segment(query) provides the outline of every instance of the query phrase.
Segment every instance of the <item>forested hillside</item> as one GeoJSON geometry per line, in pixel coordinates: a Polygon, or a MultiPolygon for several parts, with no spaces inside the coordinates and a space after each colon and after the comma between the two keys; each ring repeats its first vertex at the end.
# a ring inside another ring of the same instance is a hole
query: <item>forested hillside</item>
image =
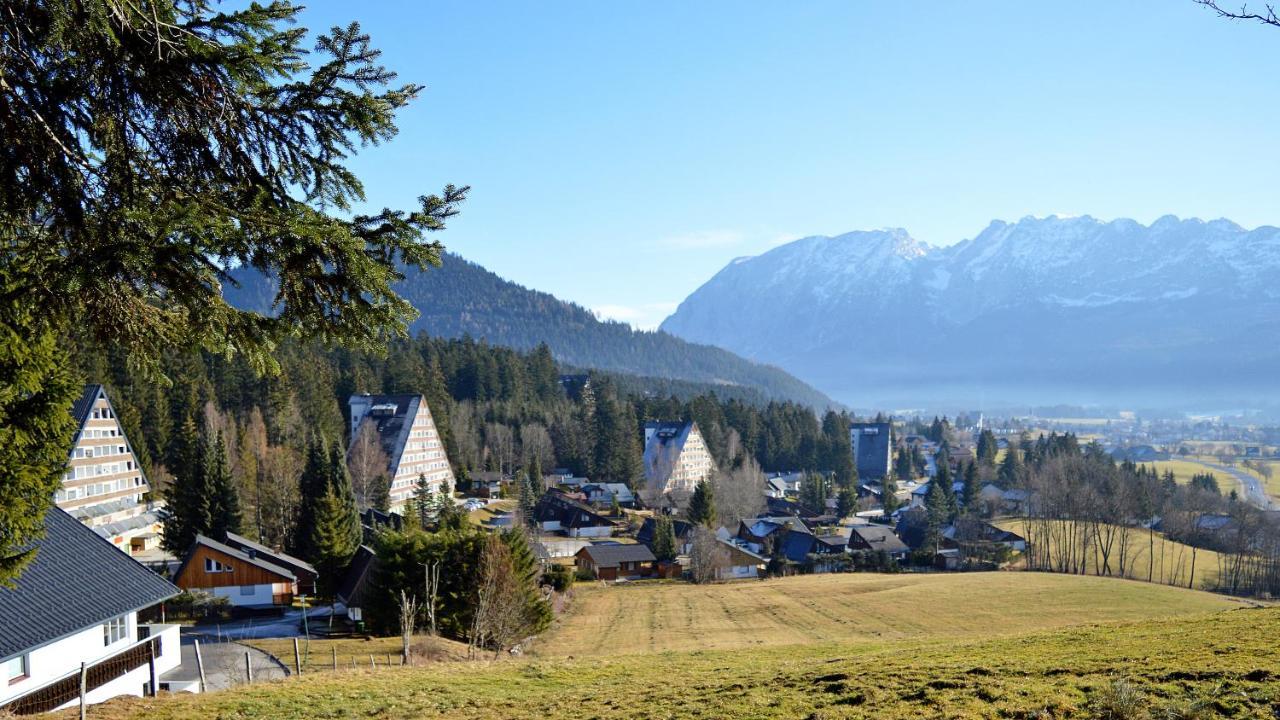
{"type": "MultiPolygon", "coordinates": [[[[754,388],[770,399],[792,400],[824,409],[833,403],[825,395],[778,368],[750,362],[720,348],[691,343],[663,332],[636,331],[624,323],[601,321],[585,308],[508,281],[478,265],[453,254],[445,253],[442,267],[425,270],[408,269],[405,280],[395,285],[396,291],[422,313],[410,330],[446,338],[469,337],[528,351],[545,342],[558,361],[573,366],[647,376],[754,388]]],[[[235,306],[268,314],[275,294],[274,281],[253,271],[232,272],[240,287],[226,287],[224,295],[235,306]]]]}
{"type": "Polygon", "coordinates": [[[762,405],[712,394],[695,394],[696,385],[666,386],[639,377],[592,373],[589,391],[569,396],[560,385],[560,370],[545,345],[524,353],[468,339],[447,340],[424,336],[393,344],[384,356],[289,343],[276,352],[282,367],[279,375],[259,377],[242,360],[209,354],[174,354],[163,361],[168,383],[132,374],[117,351],[82,347],[72,350],[85,381],[104,383],[145,469],[161,493],[194,432],[209,440],[221,433],[231,475],[240,496],[245,531],[271,544],[282,544],[297,516],[299,482],[308,445],[318,440],[330,444],[347,442],[347,398],[354,393],[421,393],[427,397],[459,482],[480,469],[511,473],[536,463],[542,468],[565,467],[596,479],[620,481],[638,487],[642,482],[642,423],[649,420],[691,419],[697,421],[719,466],[726,471],[744,464],[772,469],[839,469],[851,465],[846,416],[829,411],[821,420],[808,405],[781,401],[762,405]]]}

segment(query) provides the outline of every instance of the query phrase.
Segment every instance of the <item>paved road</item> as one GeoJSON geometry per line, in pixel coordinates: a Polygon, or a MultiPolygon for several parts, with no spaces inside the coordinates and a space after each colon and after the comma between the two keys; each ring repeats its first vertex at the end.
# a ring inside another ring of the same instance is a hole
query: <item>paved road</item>
{"type": "MultiPolygon", "coordinates": [[[[235,642],[209,642],[201,638],[201,652],[205,673],[207,690],[221,690],[246,682],[245,665],[245,653],[248,652],[253,672],[254,681],[281,679],[288,675],[288,671],[281,662],[267,653],[235,642]]],[[[199,676],[194,654],[193,636],[184,633],[181,646],[182,666],[164,675],[164,680],[195,681],[199,676]]]]}
{"type": "MultiPolygon", "coordinates": [[[[253,618],[222,623],[207,623],[196,626],[193,630],[203,641],[215,641],[291,637],[301,635],[303,631],[303,612],[299,609],[288,609],[282,615],[253,618]]],[[[330,607],[324,606],[310,609],[307,614],[308,624],[313,628],[328,625],[330,607]]],[[[339,604],[338,616],[345,612],[339,604]]]]}
{"type": "Polygon", "coordinates": [[[1266,492],[1260,480],[1246,472],[1218,464],[1194,460],[1190,460],[1214,472],[1223,473],[1233,477],[1240,481],[1245,489],[1246,499],[1253,504],[1264,509],[1278,509],[1276,503],[1266,492]]]}

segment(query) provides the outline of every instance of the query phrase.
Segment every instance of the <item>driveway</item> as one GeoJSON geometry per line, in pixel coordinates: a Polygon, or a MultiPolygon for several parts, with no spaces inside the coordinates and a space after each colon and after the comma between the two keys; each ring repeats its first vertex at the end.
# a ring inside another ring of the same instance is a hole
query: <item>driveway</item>
{"type": "MultiPolygon", "coordinates": [[[[192,634],[201,638],[202,644],[232,640],[291,637],[303,635],[303,612],[299,609],[287,609],[282,615],[253,618],[222,623],[203,623],[191,629],[192,634]]],[[[329,606],[308,609],[307,614],[307,624],[313,628],[328,626],[330,611],[329,606]]],[[[342,606],[337,605],[337,614],[340,618],[345,611],[342,606]]]]}
{"type": "MultiPolygon", "coordinates": [[[[201,637],[201,655],[204,666],[207,690],[220,690],[243,684],[246,680],[245,665],[245,654],[248,653],[254,682],[281,679],[289,675],[288,671],[280,661],[265,652],[234,642],[208,642],[201,637]]],[[[165,674],[163,679],[167,681],[191,682],[198,681],[199,675],[194,652],[194,636],[184,633],[181,645],[182,666],[165,674]]]]}

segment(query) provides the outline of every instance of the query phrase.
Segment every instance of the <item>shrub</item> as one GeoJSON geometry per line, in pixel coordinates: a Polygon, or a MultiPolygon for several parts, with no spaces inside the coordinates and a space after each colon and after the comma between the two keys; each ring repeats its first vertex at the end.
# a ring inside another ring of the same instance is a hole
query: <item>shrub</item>
{"type": "Polygon", "coordinates": [[[564,592],[572,587],[575,577],[575,572],[571,567],[563,565],[551,564],[545,567],[542,577],[543,584],[550,586],[556,592],[564,592]]]}
{"type": "Polygon", "coordinates": [[[1090,702],[1094,717],[1100,720],[1145,720],[1150,717],[1145,699],[1140,690],[1127,680],[1120,679],[1110,683],[1095,693],[1090,702]]]}

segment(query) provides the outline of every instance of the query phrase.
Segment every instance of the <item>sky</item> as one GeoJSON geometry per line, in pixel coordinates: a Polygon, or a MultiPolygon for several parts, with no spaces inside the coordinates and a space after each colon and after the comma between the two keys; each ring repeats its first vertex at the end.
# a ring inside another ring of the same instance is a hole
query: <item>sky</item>
{"type": "Polygon", "coordinates": [[[693,3],[512,2],[345,2],[314,0],[300,18],[312,30],[358,20],[401,80],[426,86],[420,98],[399,116],[399,137],[363,152],[351,163],[366,185],[369,207],[412,208],[416,198],[451,183],[472,186],[470,198],[439,238],[449,249],[510,279],[646,329],[655,327],[679,302],[735,257],[758,254],[791,239],[897,226],[926,242],[942,246],[975,236],[994,219],[1077,213],[1150,222],[1162,215],[1225,217],[1247,227],[1280,223],[1280,29],[1223,20],[1189,0],[947,3],[811,1],[793,3],[705,0],[693,3]]]}

